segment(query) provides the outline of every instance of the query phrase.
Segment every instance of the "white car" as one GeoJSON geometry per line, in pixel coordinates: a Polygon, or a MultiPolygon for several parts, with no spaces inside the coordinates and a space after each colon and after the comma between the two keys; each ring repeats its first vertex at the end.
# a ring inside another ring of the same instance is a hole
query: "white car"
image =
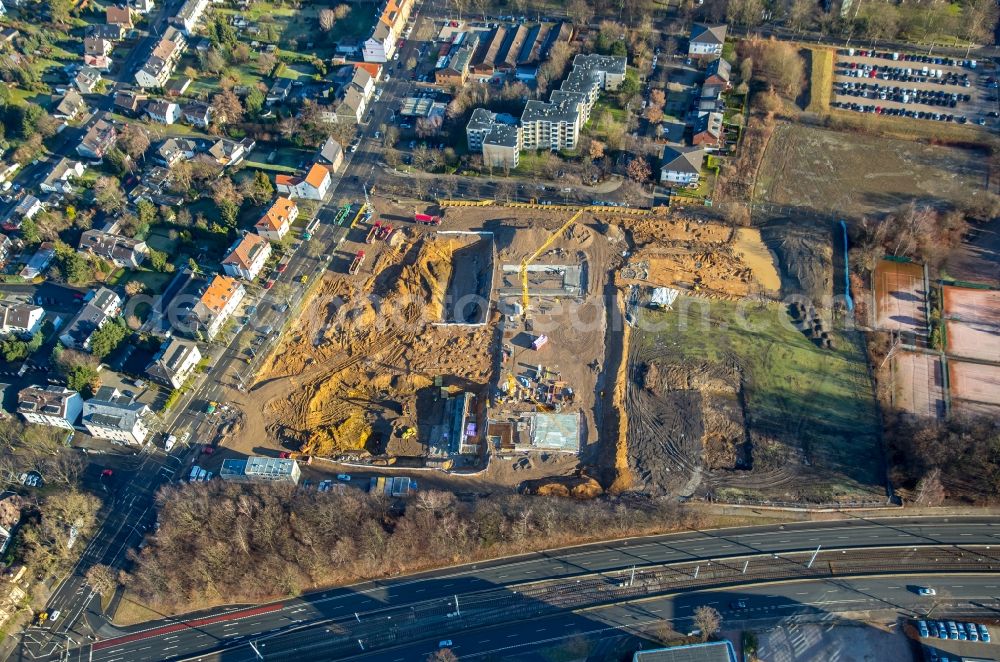
{"type": "Polygon", "coordinates": [[[923,596],[936,596],[936,589],[929,587],[919,587],[917,591],[918,595],[923,596]]]}
{"type": "Polygon", "coordinates": [[[337,474],[337,479],[341,481],[348,482],[351,480],[351,476],[347,474],[337,474]]]}
{"type": "Polygon", "coordinates": [[[451,647],[453,644],[452,640],[446,640],[448,639],[444,640],[439,641],[439,648],[444,648],[451,647]]]}

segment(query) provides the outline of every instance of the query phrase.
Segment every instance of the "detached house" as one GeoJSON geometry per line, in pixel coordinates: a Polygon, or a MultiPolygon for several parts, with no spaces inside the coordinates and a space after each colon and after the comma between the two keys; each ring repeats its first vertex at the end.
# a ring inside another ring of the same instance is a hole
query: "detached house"
{"type": "Polygon", "coordinates": [[[220,139],[211,146],[208,150],[208,154],[215,159],[218,164],[224,167],[233,166],[237,165],[244,160],[248,152],[252,150],[252,146],[243,141],[235,141],[224,139],[220,139]]]}
{"type": "Polygon", "coordinates": [[[73,179],[80,177],[84,174],[86,167],[82,162],[76,161],[72,161],[66,158],[62,158],[55,164],[40,184],[39,187],[43,192],[52,193],[71,193],[75,190],[71,183],[73,179]]]}
{"type": "Polygon", "coordinates": [[[71,121],[75,119],[87,110],[87,104],[81,95],[74,89],[69,89],[54,109],[53,114],[55,118],[71,121]]]}
{"type": "Polygon", "coordinates": [[[121,25],[98,24],[88,26],[85,31],[85,36],[90,37],[101,38],[110,41],[115,42],[123,40],[125,36],[125,32],[121,25]]]}
{"type": "Polygon", "coordinates": [[[89,350],[92,335],[110,320],[120,314],[123,301],[119,295],[107,288],[101,287],[88,293],[84,300],[85,304],[59,337],[60,341],[67,347],[75,349],[89,350]]]}
{"type": "Polygon", "coordinates": [[[366,101],[361,91],[352,86],[348,86],[345,90],[341,101],[338,105],[334,116],[335,122],[342,122],[359,123],[364,113],[366,101]]]}
{"type": "Polygon", "coordinates": [[[87,132],[75,150],[82,156],[93,159],[102,159],[105,155],[115,144],[117,140],[117,132],[112,124],[104,120],[97,120],[87,132]]]}
{"type": "Polygon", "coordinates": [[[277,174],[275,181],[277,190],[291,198],[297,197],[316,200],[324,200],[331,184],[331,177],[329,169],[317,163],[312,166],[304,178],[277,174]]]}
{"type": "Polygon", "coordinates": [[[660,181],[667,184],[677,184],[687,186],[696,186],[700,179],[701,167],[706,155],[706,150],[702,148],[682,148],[666,147],[663,154],[660,181]]]}
{"type": "Polygon", "coordinates": [[[172,167],[177,163],[183,160],[193,159],[197,152],[197,146],[192,140],[180,138],[168,138],[161,143],[155,150],[154,155],[154,159],[159,162],[168,167],[172,167]]]}
{"type": "Polygon", "coordinates": [[[196,344],[192,341],[174,337],[165,341],[146,369],[146,374],[155,382],[175,388],[179,388],[186,382],[201,360],[202,356],[196,344]]]}
{"type": "Polygon", "coordinates": [[[193,126],[200,128],[208,128],[211,123],[212,117],[212,108],[207,104],[199,102],[195,102],[185,106],[183,110],[183,115],[184,121],[193,126]]]}
{"type": "Polygon", "coordinates": [[[181,116],[181,112],[180,107],[176,103],[158,100],[147,104],[145,111],[150,119],[161,124],[169,125],[173,124],[179,120],[181,116]]]}
{"type": "Polygon", "coordinates": [[[327,165],[333,173],[338,171],[343,162],[343,151],[341,146],[333,137],[329,137],[320,150],[318,156],[318,161],[327,165]]]}
{"type": "Polygon", "coordinates": [[[245,296],[245,288],[240,282],[228,276],[216,275],[195,304],[187,313],[185,321],[189,326],[191,333],[203,335],[206,339],[210,340],[214,338],[237,309],[245,296]]]}
{"type": "Polygon", "coordinates": [[[263,216],[255,225],[257,234],[270,241],[281,241],[288,233],[291,225],[297,219],[299,212],[297,205],[291,199],[279,196],[263,216]]]}
{"type": "Polygon", "coordinates": [[[292,80],[288,78],[277,78],[269,90],[266,96],[266,103],[269,105],[285,101],[291,93],[292,85],[292,80]]]}
{"type": "Polygon", "coordinates": [[[81,236],[78,251],[92,254],[111,262],[117,267],[138,268],[148,255],[148,248],[145,242],[100,230],[91,229],[84,232],[81,236]]]}
{"type": "Polygon", "coordinates": [[[114,99],[113,106],[114,111],[129,117],[137,117],[141,102],[145,101],[146,97],[130,90],[116,92],[114,99]]]}
{"type": "Polygon", "coordinates": [[[23,336],[31,336],[40,329],[44,311],[42,307],[29,304],[15,304],[0,302],[0,335],[15,334],[23,336]]]}
{"type": "Polygon", "coordinates": [[[61,386],[50,386],[46,387],[33,385],[21,390],[18,394],[18,411],[27,422],[73,430],[75,423],[82,413],[82,398],[78,392],[61,386]]]}
{"type": "Polygon", "coordinates": [[[84,39],[84,65],[103,71],[107,71],[111,68],[112,62],[110,55],[113,49],[113,45],[111,41],[100,37],[88,37],[84,39]]]}
{"type": "Polygon", "coordinates": [[[106,10],[106,24],[121,26],[126,32],[134,28],[131,8],[124,6],[109,6],[106,10]]]}
{"type": "Polygon", "coordinates": [[[702,58],[712,56],[721,56],[727,33],[727,24],[713,25],[697,23],[693,26],[689,39],[689,47],[688,52],[690,58],[702,58]]]}
{"type": "Polygon", "coordinates": [[[222,262],[223,271],[228,275],[250,281],[254,280],[260,273],[271,253],[270,243],[262,236],[258,234],[247,234],[238,239],[222,262]]]}
{"type": "Polygon", "coordinates": [[[102,80],[100,72],[94,67],[85,66],[81,68],[74,79],[74,84],[81,93],[86,94],[92,94],[96,92],[98,86],[102,80]]]}

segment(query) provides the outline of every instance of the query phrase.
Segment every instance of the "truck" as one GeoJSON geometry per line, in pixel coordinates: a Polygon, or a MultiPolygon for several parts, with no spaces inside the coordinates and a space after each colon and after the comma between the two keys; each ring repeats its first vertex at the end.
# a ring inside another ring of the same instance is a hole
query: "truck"
{"type": "Polygon", "coordinates": [[[376,221],[370,228],[365,239],[365,243],[371,244],[380,235],[382,226],[381,222],[376,221]]]}
{"type": "Polygon", "coordinates": [[[414,214],[414,222],[420,224],[430,226],[439,226],[442,220],[440,216],[418,213],[414,214]]]}
{"type": "Polygon", "coordinates": [[[352,262],[349,267],[348,272],[350,275],[354,275],[358,273],[361,267],[365,260],[365,253],[363,250],[359,250],[355,256],[352,262]]]}
{"type": "Polygon", "coordinates": [[[165,442],[164,446],[166,451],[169,452],[175,445],[177,440],[176,436],[171,434],[167,436],[165,442]]]}
{"type": "Polygon", "coordinates": [[[389,222],[384,222],[377,236],[377,238],[384,241],[389,239],[392,234],[394,230],[393,226],[389,222]]]}
{"type": "Polygon", "coordinates": [[[307,225],[302,234],[302,239],[309,242],[314,234],[320,222],[318,216],[311,221],[307,225]]]}
{"type": "Polygon", "coordinates": [[[201,470],[201,468],[197,465],[193,465],[189,477],[189,482],[195,482],[197,479],[201,470]]]}
{"type": "Polygon", "coordinates": [[[207,405],[205,413],[210,415],[215,413],[218,406],[218,403],[214,401],[210,401],[207,405]]]}

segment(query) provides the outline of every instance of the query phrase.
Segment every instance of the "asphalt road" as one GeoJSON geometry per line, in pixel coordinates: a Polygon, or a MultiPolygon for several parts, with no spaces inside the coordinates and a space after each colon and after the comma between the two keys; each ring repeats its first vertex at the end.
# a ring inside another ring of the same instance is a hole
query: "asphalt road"
{"type": "MultiPolygon", "coordinates": [[[[923,614],[934,605],[937,613],[953,615],[977,612],[968,603],[978,604],[979,609],[996,608],[1000,603],[1000,578],[993,576],[946,575],[912,580],[902,577],[878,577],[777,583],[714,591],[702,591],[613,605],[572,613],[561,613],[550,617],[510,623],[499,621],[495,627],[449,636],[450,649],[464,660],[485,657],[500,659],[537,655],[543,650],[573,641],[590,640],[592,646],[613,634],[633,636],[637,646],[651,647],[652,643],[645,635],[665,621],[669,621],[675,630],[686,633],[697,627],[692,622],[693,611],[700,606],[712,606],[721,612],[725,628],[733,628],[748,623],[761,623],[796,616],[807,622],[840,612],[887,611],[906,614],[923,614]],[[947,594],[947,598],[938,600],[918,597],[914,591],[915,582],[933,584],[941,595],[947,594]]],[[[371,662],[403,662],[424,659],[438,648],[441,639],[432,636],[426,640],[393,649],[373,652],[351,658],[371,662]]],[[[282,659],[269,656],[268,646],[259,649],[267,659],[282,659]]],[[[219,660],[241,659],[220,655],[219,660]]]]}
{"type": "Polygon", "coordinates": [[[950,545],[1000,545],[1000,523],[984,519],[904,519],[858,520],[682,533],[551,551],[321,592],[266,605],[260,611],[231,613],[221,610],[185,616],[183,620],[169,620],[121,631],[121,637],[76,649],[74,656],[106,662],[182,659],[222,649],[224,654],[205,655],[204,660],[253,660],[256,656],[246,643],[250,640],[270,646],[271,655],[293,655],[299,660],[331,659],[322,647],[330,635],[324,630],[330,619],[368,618],[370,613],[388,607],[399,608],[439,600],[463,600],[463,594],[525,582],[593,573],[618,573],[647,564],[807,550],[822,546],[827,549],[884,546],[950,545]]]}

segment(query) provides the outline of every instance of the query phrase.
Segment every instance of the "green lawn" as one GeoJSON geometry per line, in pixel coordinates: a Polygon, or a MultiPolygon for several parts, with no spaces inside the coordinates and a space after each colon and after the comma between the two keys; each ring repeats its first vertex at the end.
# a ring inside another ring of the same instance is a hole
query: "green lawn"
{"type": "Polygon", "coordinates": [[[174,274],[168,273],[162,273],[145,270],[132,272],[123,280],[123,286],[129,282],[136,281],[143,283],[145,286],[145,293],[150,295],[161,294],[174,276],[174,274]]]}
{"type": "Polygon", "coordinates": [[[882,483],[882,457],[873,387],[867,374],[865,349],[859,333],[832,331],[833,349],[821,349],[791,325],[785,308],[775,303],[763,305],[680,297],[669,312],[643,310],[639,328],[656,329],[636,332],[635,339],[643,348],[658,347],[671,362],[699,364],[727,364],[734,361],[742,368],[746,414],[752,434],[774,439],[802,457],[826,480],[808,486],[816,498],[831,499],[860,491],[877,491],[882,483]]]}

